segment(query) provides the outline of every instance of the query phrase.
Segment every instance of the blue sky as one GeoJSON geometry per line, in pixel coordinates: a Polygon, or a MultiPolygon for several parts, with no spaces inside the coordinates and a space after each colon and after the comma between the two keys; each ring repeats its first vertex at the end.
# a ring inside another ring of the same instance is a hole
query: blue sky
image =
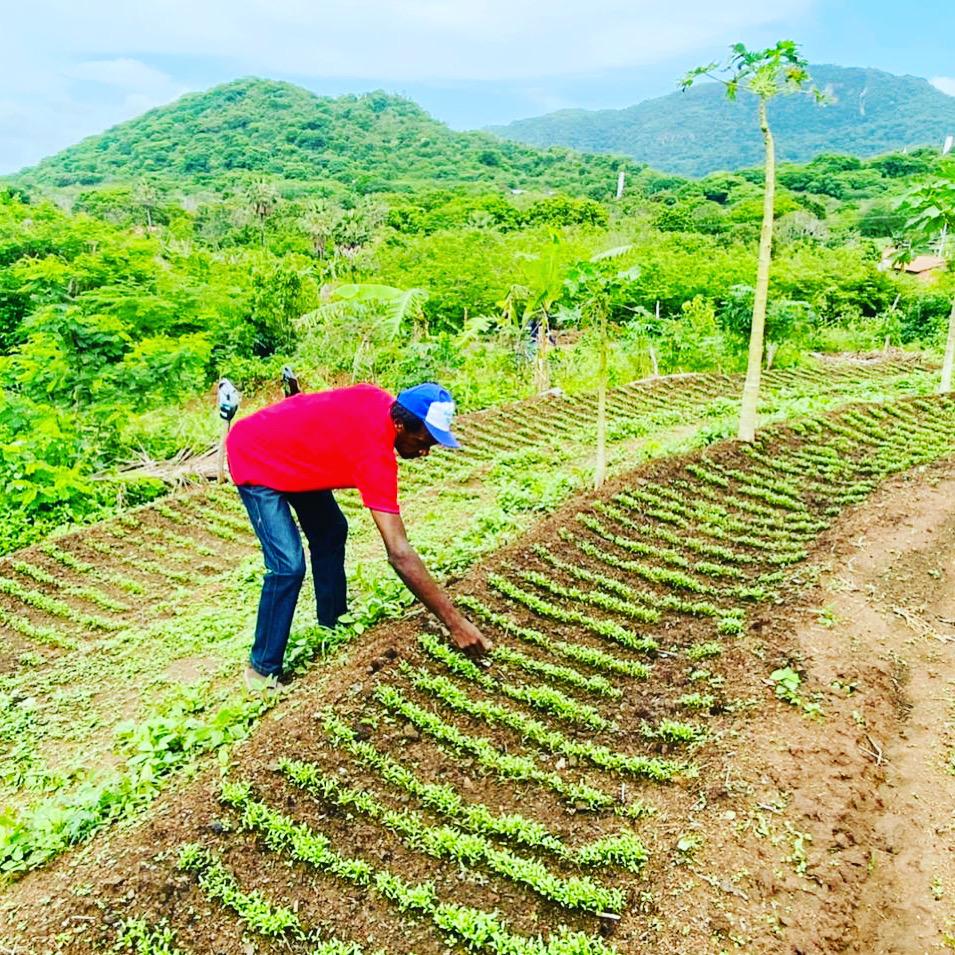
{"type": "Polygon", "coordinates": [[[620,107],[672,91],[679,76],[693,65],[721,57],[732,41],[765,46],[780,38],[796,39],[811,62],[870,67],[927,77],[955,96],[955,1],[932,0],[906,5],[878,0],[682,0],[679,5],[656,0],[371,0],[193,0],[38,0],[4,4],[0,66],[0,173],[12,171],[177,96],[249,74],[291,80],[323,95],[382,88],[407,95],[456,129],[474,128],[567,107],[620,107]]]}

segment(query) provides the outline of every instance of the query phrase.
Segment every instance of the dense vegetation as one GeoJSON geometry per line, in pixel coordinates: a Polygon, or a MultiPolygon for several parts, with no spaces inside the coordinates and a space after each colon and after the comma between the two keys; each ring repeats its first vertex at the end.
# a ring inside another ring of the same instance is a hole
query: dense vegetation
{"type": "Polygon", "coordinates": [[[546,183],[556,188],[607,195],[614,188],[617,162],[609,157],[581,157],[565,149],[539,150],[505,142],[485,133],[455,133],[407,99],[381,92],[336,98],[320,97],[286,82],[247,78],[189,95],[90,138],[47,159],[16,177],[19,183],[52,187],[87,186],[154,175],[182,186],[219,189],[244,181],[250,172],[275,176],[324,194],[346,189],[362,194],[411,190],[424,183],[475,183],[483,187],[502,184],[514,188],[546,183]]]}
{"type": "MultiPolygon", "coordinates": [[[[464,410],[532,394],[535,351],[528,329],[543,316],[557,329],[558,345],[544,361],[550,382],[571,391],[594,385],[601,351],[583,296],[599,284],[611,341],[609,371],[611,385],[659,370],[739,370],[750,319],[760,216],[761,172],[717,173],[695,181],[646,169],[632,170],[623,200],[602,202],[581,193],[611,174],[610,159],[587,162],[510,146],[514,176],[536,178],[539,189],[515,192],[503,187],[507,165],[492,166],[499,183],[438,186],[436,169],[421,167],[431,184],[407,190],[401,181],[401,148],[389,149],[404,115],[425,122],[414,106],[393,101],[376,113],[374,97],[324,103],[288,85],[244,81],[151,113],[55,160],[126,149],[129,179],[87,188],[51,186],[53,165],[43,163],[32,175],[0,196],[0,477],[5,485],[0,549],[8,550],[63,522],[87,519],[162,491],[158,483],[92,479],[117,462],[205,446],[217,433],[203,394],[221,374],[230,376],[249,397],[291,359],[311,388],[369,378],[395,389],[429,376],[448,382],[464,410]],[[276,94],[326,110],[353,112],[338,124],[343,159],[365,168],[374,154],[395,191],[376,194],[327,178],[319,184],[298,180],[284,145],[275,148],[275,175],[257,147],[269,138],[289,144],[280,110],[264,108],[276,94]],[[177,165],[196,142],[197,123],[214,124],[203,151],[213,165],[203,188],[177,165]],[[244,142],[258,166],[237,179],[219,163],[244,142]],[[147,156],[165,156],[162,174],[140,176],[147,156]],[[239,91],[250,113],[230,112],[220,100],[239,91]],[[250,121],[223,138],[222,125],[231,114],[250,121]],[[612,248],[617,254],[582,271],[581,264],[612,248]]],[[[871,348],[885,343],[939,345],[951,301],[950,277],[928,285],[879,269],[884,247],[903,223],[893,204],[912,186],[953,166],[930,149],[867,160],[832,154],[780,169],[776,207],[776,257],[766,334],[779,365],[795,364],[808,349],[871,348]]],[[[469,152],[445,129],[442,140],[464,170],[469,152]]],[[[406,158],[416,152],[408,136],[406,158]]]]}
{"type": "MultiPolygon", "coordinates": [[[[591,111],[571,108],[493,128],[493,132],[507,139],[541,147],[561,145],[585,151],[623,154],[656,168],[686,175],[703,175],[721,169],[739,169],[759,162],[762,146],[757,128],[739,120],[739,110],[724,100],[721,86],[710,84],[642,102],[626,109],[591,111]]],[[[918,77],[893,75],[879,70],[818,65],[811,68],[812,76],[830,96],[829,106],[820,113],[807,98],[794,98],[774,104],[771,116],[780,141],[780,158],[804,163],[823,151],[844,152],[863,157],[924,145],[940,146],[946,136],[955,132],[955,100],[918,77]]]]}

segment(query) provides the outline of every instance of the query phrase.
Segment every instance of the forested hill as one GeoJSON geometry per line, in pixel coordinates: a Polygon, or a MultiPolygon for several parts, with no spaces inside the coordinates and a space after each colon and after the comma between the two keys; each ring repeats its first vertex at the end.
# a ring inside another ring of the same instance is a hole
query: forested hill
{"type": "MultiPolygon", "coordinates": [[[[742,94],[737,102],[728,102],[721,84],[707,83],[618,110],[564,110],[491,129],[506,139],[542,147],[560,145],[586,151],[625,154],[660,170],[696,176],[719,170],[732,170],[759,164],[762,146],[752,96],[742,94]]],[[[923,79],[911,76],[898,76],[878,70],[821,65],[810,68],[817,85],[829,93],[830,104],[820,108],[807,96],[789,96],[772,102],[770,113],[781,159],[804,162],[821,153],[843,152],[865,157],[918,145],[941,145],[946,135],[955,133],[955,97],[944,94],[923,79]]]]}
{"type": "Polygon", "coordinates": [[[398,191],[425,183],[525,186],[560,189],[600,197],[614,189],[618,163],[607,156],[581,156],[564,149],[541,150],[503,141],[485,133],[452,131],[409,100],[379,92],[335,98],[321,97],[286,82],[246,78],[181,98],[70,147],[11,178],[17,185],[62,188],[129,182],[142,177],[174,181],[181,187],[204,186],[219,190],[255,175],[304,183],[336,182],[356,192],[398,191]]]}

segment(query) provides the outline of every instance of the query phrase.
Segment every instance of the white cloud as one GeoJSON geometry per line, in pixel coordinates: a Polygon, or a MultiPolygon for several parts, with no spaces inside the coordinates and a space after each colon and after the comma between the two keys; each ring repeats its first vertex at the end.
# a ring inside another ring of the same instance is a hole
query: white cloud
{"type": "Polygon", "coordinates": [[[25,33],[29,43],[69,54],[89,50],[116,56],[192,55],[233,59],[258,72],[278,71],[316,76],[375,77],[392,80],[453,79],[481,80],[544,77],[643,65],[706,46],[722,46],[743,33],[782,22],[809,11],[814,0],[782,0],[756,5],[747,0],[683,0],[678,11],[658,0],[533,0],[521,3],[510,0],[368,0],[213,0],[153,0],[149,3],[60,0],[42,0],[15,13],[11,33],[25,33]]]}
{"type": "Polygon", "coordinates": [[[65,76],[81,80],[87,80],[126,90],[144,91],[149,90],[167,90],[177,86],[169,75],[146,64],[139,60],[123,57],[114,59],[85,61],[71,66],[63,71],[65,76]]]}
{"type": "Polygon", "coordinates": [[[949,77],[940,76],[930,79],[931,84],[944,93],[955,97],[955,77],[949,77]]]}

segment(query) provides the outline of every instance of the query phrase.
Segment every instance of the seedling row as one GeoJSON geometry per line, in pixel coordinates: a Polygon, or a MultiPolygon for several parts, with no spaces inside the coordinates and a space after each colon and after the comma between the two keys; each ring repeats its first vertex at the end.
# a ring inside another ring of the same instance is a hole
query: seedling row
{"type": "MultiPolygon", "coordinates": [[[[543,533],[511,549],[461,584],[460,601],[496,641],[489,668],[465,658],[424,622],[396,629],[397,653],[377,660],[357,684],[342,680],[321,698],[305,760],[291,744],[277,754],[277,776],[265,774],[252,751],[244,757],[220,796],[236,829],[254,837],[258,852],[290,862],[289,887],[311,866],[387,901],[415,943],[402,947],[399,932],[389,941],[396,951],[574,952],[631,952],[641,930],[637,899],[653,889],[653,875],[670,849],[658,838],[654,805],[664,808],[669,822],[690,810],[682,792],[705,768],[711,743],[735,725],[752,702],[729,698],[722,666],[755,607],[788,598],[789,578],[836,516],[891,475],[955,453],[955,400],[942,397],[856,408],[761,432],[754,446],[718,445],[688,459],[647,467],[564,512],[543,533]],[[351,820],[429,861],[434,879],[412,883],[380,861],[374,851],[345,854],[351,820]],[[496,907],[462,906],[445,895],[455,873],[504,902],[496,907]]],[[[181,864],[200,879],[229,885],[228,899],[219,891],[220,918],[238,917],[255,929],[255,898],[238,873],[228,875],[229,842],[182,848],[181,864]]],[[[274,933],[302,952],[312,929],[286,918],[274,933]]],[[[361,924],[335,926],[335,944],[362,946],[361,924]]],[[[279,894],[268,911],[290,912],[279,894]]]]}
{"type": "MultiPolygon", "coordinates": [[[[707,685],[674,692],[653,712],[635,721],[626,706],[635,693],[654,694],[658,675],[675,659],[671,628],[692,622],[695,645],[729,638],[743,628],[747,607],[771,597],[781,580],[772,578],[801,557],[826,514],[793,507],[810,478],[830,487],[832,455],[841,460],[844,451],[807,443],[807,453],[822,457],[818,475],[796,457],[788,459],[792,472],[765,472],[774,460],[733,462],[749,478],[723,473],[723,461],[698,461],[710,479],[685,471],[671,481],[629,484],[565,521],[559,534],[493,567],[493,576],[461,600],[498,641],[490,678],[455,672],[422,645],[410,670],[396,671],[393,695],[370,701],[383,722],[397,717],[425,736],[436,751],[463,753],[487,772],[572,809],[629,821],[643,816],[649,802],[639,790],[647,779],[694,772],[696,751],[706,743],[706,720],[720,708],[720,694],[707,685]],[[647,518],[648,507],[669,519],[647,518]]],[[[110,821],[147,804],[163,779],[213,747],[248,731],[255,715],[232,703],[225,688],[246,653],[259,570],[256,545],[241,504],[231,487],[209,487],[174,495],[95,528],[62,535],[1,561],[0,622],[15,670],[0,680],[4,717],[0,786],[19,814],[0,840],[0,865],[14,874],[40,864],[110,821]],[[180,659],[199,660],[190,690],[175,681],[180,659]],[[117,760],[124,772],[96,787],[97,768],[117,760]],[[135,692],[103,693],[105,688],[135,687],[135,692]]],[[[473,510],[469,488],[493,475],[573,474],[588,457],[593,437],[594,399],[556,397],[463,418],[464,451],[411,466],[404,485],[406,503],[446,493],[452,513],[473,510]]],[[[615,389],[610,396],[611,437],[622,456],[642,435],[706,420],[734,394],[739,382],[718,376],[695,376],[615,389]]],[[[903,364],[820,375],[808,371],[769,377],[769,396],[829,388],[833,395],[876,380],[905,389],[919,374],[903,364]]],[[[434,530],[434,551],[440,555],[454,543],[455,524],[434,530]]],[[[903,412],[915,420],[941,418],[930,400],[903,412]]],[[[867,490],[881,479],[876,467],[859,471],[856,483],[867,490]]],[[[576,487],[569,480],[554,501],[576,487]]]]}

